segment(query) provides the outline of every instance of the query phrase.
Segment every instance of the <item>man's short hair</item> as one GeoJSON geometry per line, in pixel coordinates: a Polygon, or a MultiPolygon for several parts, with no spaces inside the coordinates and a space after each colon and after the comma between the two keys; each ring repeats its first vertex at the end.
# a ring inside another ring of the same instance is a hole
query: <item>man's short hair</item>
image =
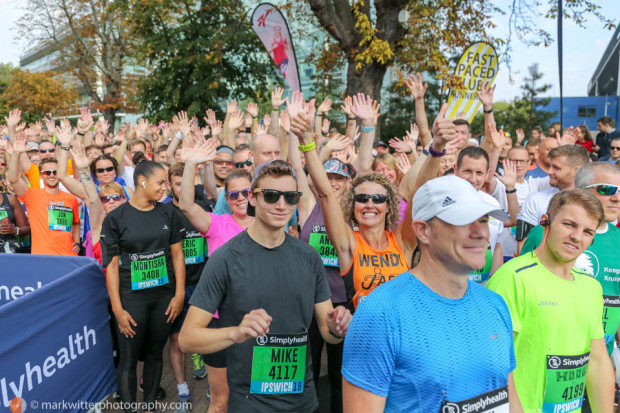
{"type": "Polygon", "coordinates": [[[490,163],[488,154],[485,150],[479,147],[471,146],[463,149],[460,152],[457,159],[457,168],[461,168],[462,161],[465,156],[475,159],[479,159],[484,158],[487,163],[487,169],[490,163]]]}
{"type": "Polygon", "coordinates": [[[92,145],[89,145],[84,148],[85,152],[88,152],[89,150],[96,149],[101,150],[99,151],[103,152],[103,147],[99,145],[95,144],[90,144],[92,145]]]}
{"type": "Polygon", "coordinates": [[[548,155],[548,159],[554,159],[560,157],[566,157],[566,161],[571,168],[584,165],[590,162],[588,152],[583,146],[577,145],[562,145],[551,150],[548,155]]]}
{"type": "Polygon", "coordinates": [[[604,218],[604,209],[599,199],[586,189],[579,188],[567,191],[562,191],[554,195],[550,202],[547,212],[550,223],[557,215],[557,214],[564,205],[577,205],[583,208],[592,216],[598,220],[597,228],[601,224],[604,218]]]}
{"type": "Polygon", "coordinates": [[[169,166],[168,173],[168,180],[171,184],[171,179],[173,176],[177,176],[182,177],[184,172],[185,167],[185,163],[181,162],[178,162],[171,166],[169,166]]]}
{"type": "Polygon", "coordinates": [[[543,131],[542,127],[539,125],[537,125],[532,128],[532,131],[536,131],[540,133],[544,132],[543,131]]]}
{"type": "Polygon", "coordinates": [[[241,144],[235,148],[233,152],[233,156],[245,150],[250,150],[250,146],[246,144],[241,144]]]}
{"type": "Polygon", "coordinates": [[[470,124],[467,120],[463,119],[456,119],[453,121],[453,125],[456,126],[463,125],[467,125],[468,131],[470,130],[470,124]]]}
{"type": "Polygon", "coordinates": [[[158,154],[162,152],[166,152],[168,148],[168,145],[166,144],[162,144],[158,146],[155,151],[155,154],[158,154]]]}
{"type": "Polygon", "coordinates": [[[604,125],[609,126],[613,126],[613,120],[611,117],[607,116],[604,116],[600,118],[596,121],[601,123],[604,125]]]}
{"type": "Polygon", "coordinates": [[[43,157],[45,158],[41,159],[38,166],[40,172],[42,169],[42,165],[46,164],[47,163],[53,163],[58,164],[58,160],[54,157],[43,157]]]}
{"type": "Polygon", "coordinates": [[[143,145],[143,146],[146,151],[146,145],[144,141],[140,139],[134,139],[130,141],[127,146],[127,150],[131,151],[131,149],[135,146],[139,145],[143,145]]]}
{"type": "Polygon", "coordinates": [[[526,143],[526,147],[539,147],[541,142],[541,140],[539,139],[531,139],[526,143]]]}
{"type": "Polygon", "coordinates": [[[599,171],[614,174],[620,174],[620,167],[614,164],[606,162],[592,162],[584,165],[579,168],[576,173],[575,182],[575,188],[582,188],[589,185],[595,184],[598,182],[594,182],[594,174],[599,171]]]}

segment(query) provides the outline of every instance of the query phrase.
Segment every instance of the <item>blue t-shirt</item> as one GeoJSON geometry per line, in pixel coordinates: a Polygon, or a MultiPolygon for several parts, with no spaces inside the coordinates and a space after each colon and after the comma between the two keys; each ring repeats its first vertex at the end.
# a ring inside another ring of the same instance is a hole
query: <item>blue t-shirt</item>
{"type": "Polygon", "coordinates": [[[342,374],[348,382],[369,392],[387,398],[385,412],[438,412],[444,401],[462,401],[507,386],[508,375],[516,366],[514,353],[512,323],[507,305],[499,295],[469,280],[467,292],[460,300],[447,299],[435,293],[410,273],[406,272],[377,288],[359,305],[347,332],[344,344],[342,374]]]}
{"type": "Polygon", "coordinates": [[[525,178],[544,178],[548,176],[548,174],[542,169],[541,169],[537,164],[535,169],[529,170],[526,173],[525,178]]]}

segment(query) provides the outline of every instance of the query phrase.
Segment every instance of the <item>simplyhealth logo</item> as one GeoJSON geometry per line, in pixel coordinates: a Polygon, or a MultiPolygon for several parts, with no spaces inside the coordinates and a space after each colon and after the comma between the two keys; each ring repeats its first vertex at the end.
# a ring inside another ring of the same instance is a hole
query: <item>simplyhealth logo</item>
{"type": "Polygon", "coordinates": [[[5,304],[10,301],[13,301],[29,293],[33,292],[38,289],[42,288],[43,284],[41,281],[37,281],[35,286],[6,285],[0,284],[0,305],[5,304]]]}

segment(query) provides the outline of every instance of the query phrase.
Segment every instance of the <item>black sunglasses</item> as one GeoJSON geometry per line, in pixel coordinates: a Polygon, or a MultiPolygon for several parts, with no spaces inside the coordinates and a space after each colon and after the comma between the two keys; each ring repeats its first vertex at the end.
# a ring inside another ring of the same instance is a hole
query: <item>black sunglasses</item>
{"type": "Polygon", "coordinates": [[[594,184],[586,186],[583,188],[595,188],[595,189],[599,194],[607,196],[612,196],[616,194],[618,190],[618,186],[609,184],[594,184]]]}
{"type": "Polygon", "coordinates": [[[610,150],[620,150],[620,147],[612,146],[610,146],[610,150]]]}
{"type": "Polygon", "coordinates": [[[46,176],[57,175],[57,170],[45,170],[41,171],[41,173],[46,176]]]}
{"type": "Polygon", "coordinates": [[[363,194],[355,194],[354,198],[355,202],[361,203],[363,204],[367,203],[369,199],[372,199],[373,204],[381,204],[386,202],[388,198],[387,195],[379,194],[365,194],[361,193],[363,194]]]}
{"type": "Polygon", "coordinates": [[[249,159],[243,162],[235,162],[234,165],[236,168],[241,169],[244,165],[247,166],[252,166],[253,163],[249,159]]]}
{"type": "Polygon", "coordinates": [[[48,149],[39,149],[39,152],[44,154],[45,153],[53,153],[55,152],[55,148],[52,148],[48,149]]]}
{"type": "Polygon", "coordinates": [[[111,194],[113,195],[108,195],[100,197],[101,202],[104,204],[108,203],[110,201],[120,201],[122,197],[122,195],[120,194],[111,194]]]}
{"type": "Polygon", "coordinates": [[[255,193],[262,192],[264,201],[267,203],[272,204],[277,203],[281,196],[284,196],[285,202],[290,205],[297,205],[301,197],[302,193],[297,191],[280,191],[272,189],[264,189],[256,188],[253,192],[255,193]]]}
{"type": "Polygon", "coordinates": [[[228,199],[234,201],[238,199],[240,194],[245,198],[248,199],[250,190],[250,188],[248,188],[238,191],[231,191],[225,194],[228,199]]]}
{"type": "Polygon", "coordinates": [[[96,173],[100,173],[99,174],[106,172],[111,172],[115,170],[116,169],[112,166],[104,168],[96,168],[96,173]]]}

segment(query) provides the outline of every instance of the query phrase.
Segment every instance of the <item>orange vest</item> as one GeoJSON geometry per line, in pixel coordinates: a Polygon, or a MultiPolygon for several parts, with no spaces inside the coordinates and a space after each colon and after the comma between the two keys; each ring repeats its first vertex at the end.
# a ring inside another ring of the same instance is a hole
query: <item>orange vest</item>
{"type": "Polygon", "coordinates": [[[385,231],[388,241],[388,247],[380,251],[374,249],[367,244],[358,231],[353,231],[357,242],[351,266],[347,272],[343,274],[348,301],[352,300],[355,307],[376,287],[409,270],[408,265],[402,249],[396,239],[393,231],[385,231]]]}

